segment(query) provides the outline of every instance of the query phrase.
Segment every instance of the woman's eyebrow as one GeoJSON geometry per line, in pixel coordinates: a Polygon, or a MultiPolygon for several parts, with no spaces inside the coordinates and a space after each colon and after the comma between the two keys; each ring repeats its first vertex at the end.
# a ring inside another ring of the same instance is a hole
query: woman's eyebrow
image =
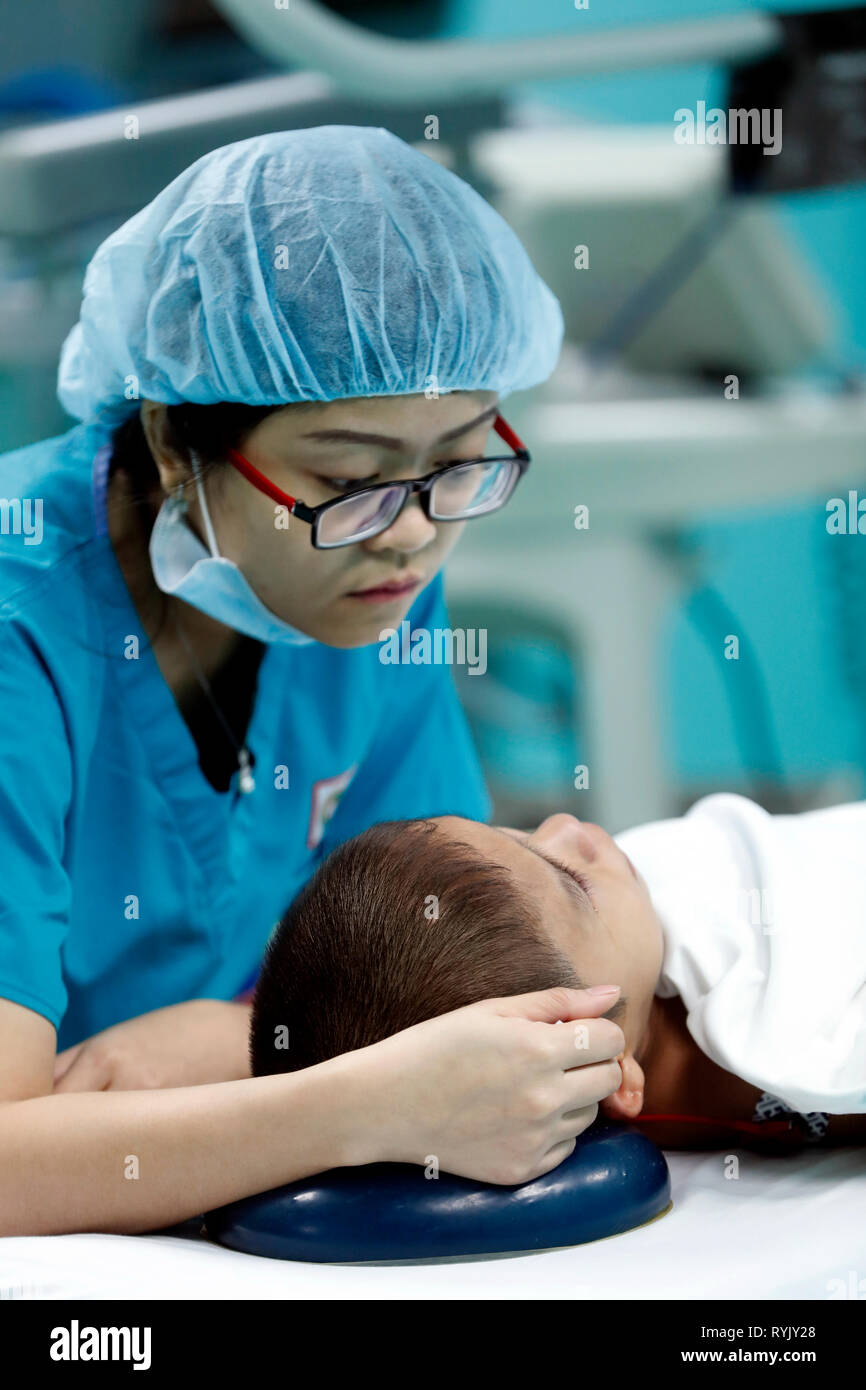
{"type": "MultiPolygon", "coordinates": [[[[366,443],[396,450],[404,450],[410,447],[406,441],[392,436],[341,429],[327,429],[303,433],[300,437],[314,439],[324,442],[343,442],[366,443]]],[[[487,419],[495,416],[500,408],[496,403],[474,419],[438,437],[431,447],[448,442],[466,433],[487,419]]]]}

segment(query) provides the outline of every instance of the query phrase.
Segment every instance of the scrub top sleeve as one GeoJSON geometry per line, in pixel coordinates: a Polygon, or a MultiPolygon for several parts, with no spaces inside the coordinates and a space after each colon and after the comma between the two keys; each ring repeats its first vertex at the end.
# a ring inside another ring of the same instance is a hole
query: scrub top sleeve
{"type": "Polygon", "coordinates": [[[0,996],[37,1011],[58,1027],[66,1009],[67,995],[62,976],[61,951],[70,919],[71,885],[63,862],[66,821],[72,798],[72,758],[64,714],[51,674],[38,648],[13,619],[0,623],[0,776],[0,996]]]}
{"type": "MultiPolygon", "coordinates": [[[[489,822],[492,806],[449,664],[382,665],[378,687],[384,693],[378,730],[368,753],[330,819],[322,844],[323,855],[345,840],[378,822],[448,814],[489,822]]],[[[408,613],[412,630],[450,627],[440,574],[408,613]]]]}

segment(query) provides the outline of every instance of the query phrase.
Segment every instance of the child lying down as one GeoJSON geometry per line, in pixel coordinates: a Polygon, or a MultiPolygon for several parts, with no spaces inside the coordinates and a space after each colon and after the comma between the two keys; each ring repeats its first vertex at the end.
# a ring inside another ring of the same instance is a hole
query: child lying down
{"type": "Polygon", "coordinates": [[[793,816],[771,816],[743,797],[725,794],[703,798],[682,818],[645,825],[614,837],[565,813],[547,818],[533,834],[450,817],[379,824],[335,849],[294,901],[268,943],[252,1007],[250,1062],[254,1075],[304,1068],[477,1000],[564,986],[619,982],[622,994],[610,1013],[625,1034],[621,1088],[599,1103],[604,1116],[634,1122],[659,1143],[671,1148],[750,1147],[772,1152],[811,1145],[866,1144],[866,801],[793,816]]]}

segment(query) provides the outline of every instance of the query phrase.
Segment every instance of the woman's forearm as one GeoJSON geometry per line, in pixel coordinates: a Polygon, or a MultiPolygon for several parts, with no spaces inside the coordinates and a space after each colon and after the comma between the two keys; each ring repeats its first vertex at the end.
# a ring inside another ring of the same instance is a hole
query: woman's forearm
{"type": "MultiPolygon", "coordinates": [[[[300,1072],[165,1090],[89,1092],[43,1096],[0,1104],[0,1235],[59,1234],[85,1231],[135,1234],[173,1224],[235,1199],[350,1162],[366,1122],[361,1107],[365,1087],[355,1053],[300,1072]]],[[[369,1136],[362,1147],[369,1152],[369,1136]]]]}

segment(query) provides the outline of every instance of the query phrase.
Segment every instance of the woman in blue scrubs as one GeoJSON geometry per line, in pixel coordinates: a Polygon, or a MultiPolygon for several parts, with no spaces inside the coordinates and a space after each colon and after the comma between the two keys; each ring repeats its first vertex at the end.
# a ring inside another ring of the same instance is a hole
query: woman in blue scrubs
{"type": "Polygon", "coordinates": [[[509,1183],[555,1167],[619,1081],[620,1029],[599,1016],[611,997],[556,989],[472,1006],[301,1074],[250,1078],[244,1001],[270,931],[295,893],[332,846],[375,821],[449,813],[486,820],[489,803],[447,666],[380,661],[380,636],[408,618],[413,630],[448,629],[440,570],[466,523],[507,503],[529,457],[498,411],[503,395],[547,378],[563,338],[560,309],[511,230],[468,185],[384,129],[334,126],[276,134],[228,146],[200,159],[101,245],[87,269],[81,317],[62,348],[58,395],[78,426],[0,459],[0,489],[22,520],[0,538],[0,738],[0,1097],[8,1101],[0,1128],[0,1231],[147,1230],[321,1169],[379,1159],[424,1162],[432,1151],[445,1169],[509,1183]],[[561,1017],[588,1017],[592,1044],[576,1069],[571,1031],[551,1026],[561,1017]]]}

